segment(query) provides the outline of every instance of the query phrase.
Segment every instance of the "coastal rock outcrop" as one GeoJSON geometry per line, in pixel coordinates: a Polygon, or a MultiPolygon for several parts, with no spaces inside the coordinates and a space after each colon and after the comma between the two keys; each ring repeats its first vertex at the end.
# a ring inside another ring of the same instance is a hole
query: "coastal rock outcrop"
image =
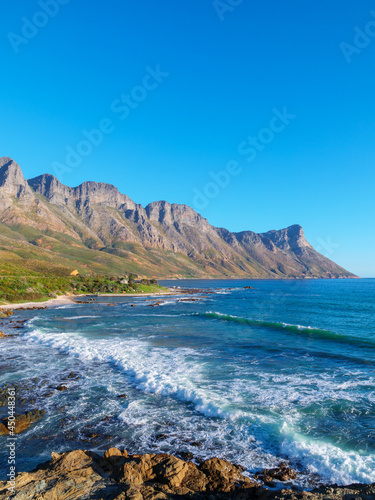
{"type": "Polygon", "coordinates": [[[219,459],[208,460],[199,466],[167,454],[128,455],[128,453],[112,447],[102,457],[93,452],[78,450],[61,454],[53,453],[51,461],[40,465],[34,471],[17,474],[13,495],[8,491],[6,482],[0,483],[0,498],[13,498],[23,500],[35,498],[69,500],[85,498],[100,498],[146,500],[176,498],[193,498],[197,494],[219,499],[218,494],[230,493],[235,494],[258,487],[258,484],[242,474],[240,469],[229,462],[219,459]]]}
{"type": "MultiPolygon", "coordinates": [[[[193,462],[185,461],[169,454],[158,454],[130,455],[124,450],[110,448],[102,456],[90,451],[76,450],[60,454],[52,452],[51,460],[40,465],[32,471],[20,473],[16,476],[13,492],[10,483],[0,482],[0,497],[5,499],[24,500],[40,499],[47,500],[67,500],[90,499],[123,500],[215,499],[227,500],[231,499],[298,500],[362,500],[373,500],[375,496],[375,485],[362,485],[356,484],[343,487],[333,486],[323,487],[309,492],[290,489],[272,491],[262,486],[254,480],[242,474],[243,468],[220,458],[209,459],[197,466],[193,462]]],[[[287,468],[282,466],[284,473],[287,468]]]]}
{"type": "Polygon", "coordinates": [[[293,469],[288,467],[286,463],[282,463],[279,467],[271,469],[263,469],[262,472],[256,475],[256,479],[260,479],[266,484],[273,484],[275,480],[284,482],[287,481],[297,479],[298,476],[296,471],[293,469]]]}
{"type": "MultiPolygon", "coordinates": [[[[27,413],[15,415],[15,422],[14,433],[18,434],[29,428],[32,423],[40,419],[44,416],[45,412],[46,411],[42,410],[35,409],[25,412],[27,413]]],[[[8,419],[6,418],[1,421],[0,427],[0,435],[9,434],[9,430],[8,419]]]]}

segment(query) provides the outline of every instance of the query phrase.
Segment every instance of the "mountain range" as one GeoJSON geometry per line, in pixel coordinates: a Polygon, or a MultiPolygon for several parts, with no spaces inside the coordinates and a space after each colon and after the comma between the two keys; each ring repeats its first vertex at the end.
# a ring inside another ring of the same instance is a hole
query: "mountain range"
{"type": "Polygon", "coordinates": [[[64,185],[52,175],[44,174],[26,181],[19,165],[9,157],[1,157],[0,165],[0,275],[9,275],[15,272],[28,274],[43,272],[53,272],[63,275],[77,269],[81,274],[122,274],[135,273],[141,276],[163,278],[218,278],[222,277],[281,278],[346,278],[355,276],[317,252],[306,240],[301,226],[293,225],[284,229],[258,233],[250,231],[234,232],[210,225],[208,221],[187,205],[169,203],[165,201],[152,202],[145,207],[132,201],[127,195],[121,193],[113,185],[88,181],[74,188],[64,185]]]}

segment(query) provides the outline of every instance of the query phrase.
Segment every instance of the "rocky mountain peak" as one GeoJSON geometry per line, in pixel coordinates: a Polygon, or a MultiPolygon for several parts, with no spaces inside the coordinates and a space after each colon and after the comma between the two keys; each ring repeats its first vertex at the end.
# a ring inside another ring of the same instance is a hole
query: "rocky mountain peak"
{"type": "Polygon", "coordinates": [[[28,181],[29,186],[36,192],[44,195],[47,199],[51,199],[53,195],[59,193],[63,194],[65,186],[61,184],[59,180],[50,174],[44,174],[29,180],[28,181]]]}
{"type": "Polygon", "coordinates": [[[73,189],[76,197],[88,200],[92,203],[99,204],[105,204],[114,208],[118,208],[127,203],[133,203],[127,195],[121,194],[117,188],[111,184],[99,182],[87,181],[72,189],[73,189]]]}
{"type": "Polygon", "coordinates": [[[24,177],[21,169],[19,165],[12,159],[8,157],[0,157],[0,185],[2,193],[6,193],[6,194],[11,196],[15,196],[19,199],[32,196],[31,190],[26,181],[24,177]]]}
{"type": "Polygon", "coordinates": [[[162,224],[170,225],[176,223],[194,227],[199,226],[204,227],[205,225],[209,225],[206,219],[205,219],[192,208],[184,204],[172,204],[166,201],[158,201],[148,204],[145,208],[148,217],[151,221],[158,222],[162,224]]]}
{"type": "Polygon", "coordinates": [[[284,250],[289,250],[293,251],[297,255],[301,255],[305,253],[307,249],[311,249],[313,248],[307,241],[304,234],[303,228],[300,225],[296,224],[280,230],[272,230],[265,233],[264,232],[264,236],[268,238],[272,241],[274,245],[284,250]]]}
{"type": "Polygon", "coordinates": [[[76,204],[80,205],[89,204],[101,204],[118,209],[125,206],[126,209],[134,209],[136,205],[127,195],[121,194],[117,188],[110,184],[100,182],[88,181],[84,182],[76,187],[69,187],[63,184],[51,174],[45,174],[28,180],[28,183],[34,191],[45,196],[50,201],[56,204],[63,205],[72,206],[76,204]]]}
{"type": "MultiPolygon", "coordinates": [[[[72,246],[79,246],[82,252],[82,262],[87,262],[96,270],[98,266],[109,266],[105,269],[129,268],[130,263],[140,274],[147,272],[158,276],[265,277],[279,278],[292,277],[348,277],[352,275],[314,250],[306,240],[301,225],[293,225],[284,229],[258,233],[247,231],[234,233],[224,228],[214,227],[190,206],[162,201],[152,202],[144,208],[137,204],[111,184],[88,181],[76,187],[67,187],[52,175],[45,174],[26,181],[18,164],[8,157],[2,157],[0,161],[0,221],[11,228],[30,226],[40,231],[41,235],[37,244],[44,245],[52,253],[56,242],[56,256],[66,235],[77,241],[72,246]],[[58,233],[65,236],[61,239],[50,235],[58,233]],[[21,202],[15,203],[15,196],[21,202]],[[85,257],[85,251],[91,252],[85,257]]],[[[85,271],[87,265],[80,263],[69,245],[62,257],[71,256],[76,267],[80,264],[85,271]]]]}

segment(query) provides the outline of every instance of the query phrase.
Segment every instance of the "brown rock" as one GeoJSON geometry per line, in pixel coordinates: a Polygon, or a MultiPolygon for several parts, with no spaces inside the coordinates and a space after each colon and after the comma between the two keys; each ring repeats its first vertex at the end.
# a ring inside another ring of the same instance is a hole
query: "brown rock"
{"type": "Polygon", "coordinates": [[[114,447],[109,449],[104,453],[104,459],[108,459],[109,457],[116,456],[122,456],[122,452],[118,449],[114,447]]]}
{"type": "Polygon", "coordinates": [[[160,482],[166,483],[172,487],[180,487],[183,480],[188,471],[188,463],[175,457],[171,456],[167,456],[166,459],[157,464],[153,468],[153,472],[156,476],[160,482]]]}
{"type": "Polygon", "coordinates": [[[225,460],[217,458],[212,458],[205,461],[198,468],[207,476],[208,482],[207,489],[211,491],[217,491],[230,492],[235,490],[237,484],[241,487],[245,487],[247,488],[258,485],[247,477],[243,476],[240,470],[233,464],[225,460]]]}
{"type": "Polygon", "coordinates": [[[261,479],[265,483],[270,483],[275,480],[282,481],[282,482],[297,479],[298,476],[296,471],[293,469],[288,467],[286,463],[281,463],[279,467],[271,469],[263,469],[261,473],[256,476],[261,479]]]}
{"type": "MultiPolygon", "coordinates": [[[[25,413],[26,414],[15,415],[15,422],[14,433],[18,434],[19,433],[29,428],[32,423],[42,418],[45,413],[45,410],[32,410],[25,413]]],[[[8,423],[8,418],[4,418],[2,422],[3,426],[7,430],[11,428],[11,422],[8,423]]],[[[2,429],[4,429],[0,428],[0,433],[2,429]]],[[[10,433],[8,431],[6,434],[10,433]]]]}
{"type": "Polygon", "coordinates": [[[64,385],[60,385],[55,388],[59,391],[65,391],[69,389],[64,385]]]}
{"type": "Polygon", "coordinates": [[[159,441],[164,440],[168,438],[168,435],[164,434],[160,433],[162,434],[157,434],[155,437],[156,440],[159,441]]]}
{"type": "Polygon", "coordinates": [[[204,444],[202,442],[198,441],[194,441],[189,444],[192,446],[196,447],[200,447],[204,444]]]}
{"type": "MultiPolygon", "coordinates": [[[[242,474],[238,467],[225,460],[214,458],[205,461],[199,468],[191,462],[186,462],[168,454],[150,454],[129,456],[126,451],[122,451],[116,448],[109,448],[102,457],[93,452],[78,450],[61,454],[52,453],[50,461],[39,466],[33,472],[17,474],[16,481],[17,500],[28,500],[33,498],[43,500],[68,500],[91,499],[116,500],[170,500],[174,499],[243,500],[254,498],[266,500],[348,500],[361,499],[371,500],[375,498],[375,485],[352,485],[344,487],[325,487],[309,492],[286,489],[275,491],[270,491],[261,487],[253,488],[256,484],[242,474]]],[[[0,498],[8,498],[7,482],[0,482],[0,498]]],[[[279,467],[284,473],[287,466],[279,467]]],[[[280,472],[271,473],[277,476],[280,472]]]]}
{"type": "Polygon", "coordinates": [[[7,427],[2,423],[0,423],[0,436],[9,434],[9,431],[7,427]]]}
{"type": "MultiPolygon", "coordinates": [[[[51,462],[44,464],[30,473],[22,473],[17,475],[16,484],[17,498],[21,500],[26,500],[34,498],[38,498],[48,500],[77,500],[84,497],[95,498],[107,498],[112,494],[114,499],[117,491],[122,492],[117,483],[113,480],[108,478],[104,478],[100,469],[89,454],[80,450],[61,454],[54,454],[51,462]]],[[[7,491],[5,482],[0,483],[0,498],[6,498],[7,491]]]]}
{"type": "Polygon", "coordinates": [[[128,458],[129,456],[128,452],[125,450],[120,450],[117,448],[113,447],[109,449],[104,453],[104,459],[108,459],[112,457],[123,457],[128,458]]]}

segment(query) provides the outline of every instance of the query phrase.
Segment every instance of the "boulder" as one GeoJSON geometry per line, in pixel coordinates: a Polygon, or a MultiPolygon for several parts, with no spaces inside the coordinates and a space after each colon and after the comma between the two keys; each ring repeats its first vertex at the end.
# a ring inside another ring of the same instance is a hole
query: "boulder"
{"type": "Polygon", "coordinates": [[[199,470],[205,474],[208,480],[207,489],[211,491],[217,491],[230,492],[236,489],[237,485],[241,488],[248,488],[257,486],[256,482],[252,481],[247,477],[243,475],[238,467],[225,460],[217,458],[212,458],[205,461],[199,466],[199,470]]]}
{"type": "Polygon", "coordinates": [[[2,423],[0,423],[0,436],[9,434],[9,431],[7,427],[2,423]]]}
{"type": "MultiPolygon", "coordinates": [[[[28,411],[24,414],[15,415],[15,422],[14,433],[18,434],[29,428],[32,423],[42,418],[45,413],[45,410],[39,410],[35,409],[35,410],[28,411]]],[[[8,418],[2,419],[2,424],[0,427],[0,435],[5,434],[9,434],[8,425],[8,418]]]]}
{"type": "Polygon", "coordinates": [[[275,480],[284,482],[287,481],[297,479],[298,476],[295,470],[287,466],[287,464],[283,462],[277,468],[269,469],[263,469],[261,473],[256,476],[258,478],[262,480],[266,484],[271,483],[275,480]]]}

